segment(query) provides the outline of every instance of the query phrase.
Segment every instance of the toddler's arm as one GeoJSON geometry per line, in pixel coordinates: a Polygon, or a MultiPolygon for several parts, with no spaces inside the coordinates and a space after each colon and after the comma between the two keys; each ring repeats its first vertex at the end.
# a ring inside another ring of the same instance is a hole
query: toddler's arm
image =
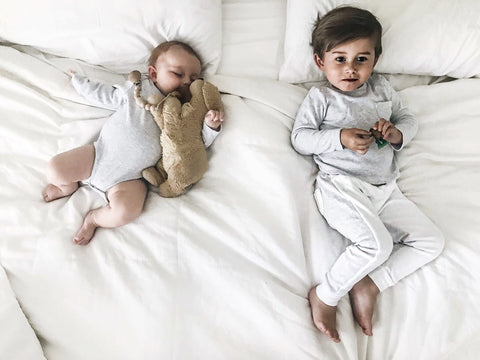
{"type": "Polygon", "coordinates": [[[77,92],[86,99],[99,106],[114,110],[122,103],[124,94],[118,87],[106,85],[89,80],[87,77],[78,75],[70,70],[69,73],[72,77],[72,84],[77,92]]]}
{"type": "Polygon", "coordinates": [[[354,128],[345,128],[341,130],[340,136],[341,142],[344,147],[356,152],[362,155],[366,153],[374,139],[373,138],[370,132],[362,129],[354,128]]]}
{"type": "Polygon", "coordinates": [[[313,155],[322,153],[335,151],[343,149],[340,139],[341,128],[325,129],[319,129],[324,117],[323,111],[326,109],[324,97],[317,88],[312,88],[307,95],[297,113],[291,135],[291,142],[296,151],[304,155],[313,155]]]}
{"type": "Polygon", "coordinates": [[[402,146],[403,142],[403,137],[402,132],[397,129],[394,124],[387,120],[382,118],[374,125],[373,129],[381,133],[382,138],[390,143],[393,147],[398,149],[402,146]]]}
{"type": "MultiPolygon", "coordinates": [[[[408,144],[413,138],[416,134],[418,129],[418,121],[412,114],[403,102],[400,96],[393,88],[387,80],[386,80],[390,89],[392,102],[392,113],[390,121],[401,134],[401,139],[400,143],[393,142],[392,145],[395,150],[400,150],[408,144]]],[[[380,119],[379,123],[383,121],[380,119]]],[[[386,138],[387,141],[391,141],[390,140],[386,138]]]]}

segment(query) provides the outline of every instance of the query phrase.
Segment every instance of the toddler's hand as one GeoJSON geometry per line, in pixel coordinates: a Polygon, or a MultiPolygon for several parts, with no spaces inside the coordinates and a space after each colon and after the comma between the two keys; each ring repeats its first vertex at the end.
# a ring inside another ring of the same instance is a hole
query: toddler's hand
{"type": "Polygon", "coordinates": [[[374,140],[370,132],[368,131],[356,128],[346,128],[341,130],[340,136],[340,140],[343,146],[362,155],[367,152],[373,140],[374,140]]]}
{"type": "Polygon", "coordinates": [[[208,126],[214,130],[218,130],[220,126],[224,120],[224,116],[223,111],[209,110],[211,111],[208,111],[205,117],[204,121],[206,124],[208,126]]]}
{"type": "Polygon", "coordinates": [[[382,133],[382,138],[394,145],[401,145],[403,142],[403,136],[401,132],[390,122],[387,120],[383,118],[382,118],[374,125],[373,129],[377,130],[382,133]]]}

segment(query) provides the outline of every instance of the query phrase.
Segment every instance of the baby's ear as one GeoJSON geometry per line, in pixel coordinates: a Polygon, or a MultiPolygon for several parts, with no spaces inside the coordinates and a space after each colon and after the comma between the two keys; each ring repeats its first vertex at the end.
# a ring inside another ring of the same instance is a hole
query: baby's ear
{"type": "Polygon", "coordinates": [[[156,79],[157,70],[153,66],[149,66],[148,68],[149,78],[153,81],[157,80],[156,79]]]}

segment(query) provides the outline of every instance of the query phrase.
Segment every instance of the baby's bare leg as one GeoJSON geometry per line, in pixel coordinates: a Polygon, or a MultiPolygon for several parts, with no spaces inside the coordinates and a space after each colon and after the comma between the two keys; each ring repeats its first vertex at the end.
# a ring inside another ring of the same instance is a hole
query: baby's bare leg
{"type": "Polygon", "coordinates": [[[321,301],[316,294],[316,285],[310,289],[310,290],[308,295],[311,309],[312,316],[315,326],[322,332],[335,342],[340,342],[340,338],[338,332],[336,328],[336,306],[330,306],[321,301]]]}
{"type": "Polygon", "coordinates": [[[365,335],[372,336],[372,319],[377,297],[379,293],[379,289],[370,277],[368,275],[353,286],[349,293],[351,303],[355,319],[361,327],[365,335]]]}
{"type": "Polygon", "coordinates": [[[95,152],[93,145],[90,144],[73,149],[55,156],[49,161],[47,169],[47,179],[49,183],[42,192],[43,198],[47,202],[72,194],[78,187],[78,182],[86,179],[90,176],[94,162],[95,152]]]}
{"type": "Polygon", "coordinates": [[[141,214],[147,193],[147,188],[145,184],[142,180],[132,180],[120,183],[112,187],[107,194],[109,202],[106,206],[92,210],[85,217],[81,227],[73,239],[74,243],[81,245],[85,245],[89,243],[98,227],[108,228],[112,228],[124,225],[131,222],[141,214]]]}

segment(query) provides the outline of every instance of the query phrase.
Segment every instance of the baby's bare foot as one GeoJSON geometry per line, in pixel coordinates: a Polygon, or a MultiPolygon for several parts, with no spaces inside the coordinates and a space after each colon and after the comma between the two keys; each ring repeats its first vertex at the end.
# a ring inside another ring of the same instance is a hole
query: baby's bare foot
{"type": "Polygon", "coordinates": [[[336,306],[330,306],[321,301],[316,294],[316,285],[310,289],[308,294],[311,310],[313,320],[316,327],[322,332],[335,342],[340,342],[339,334],[336,329],[336,306]]]}
{"type": "Polygon", "coordinates": [[[361,327],[364,333],[369,336],[373,336],[372,329],[372,319],[377,296],[379,292],[378,288],[368,275],[366,276],[356,284],[354,286],[349,293],[351,303],[355,319],[361,327]]]}
{"type": "Polygon", "coordinates": [[[44,189],[42,193],[43,198],[45,202],[49,202],[65,196],[66,196],[60,188],[52,184],[48,184],[44,189]]]}
{"type": "Polygon", "coordinates": [[[93,237],[94,234],[97,227],[93,219],[91,212],[89,212],[85,217],[85,218],[81,227],[73,239],[73,242],[78,245],[87,245],[93,237]]]}

